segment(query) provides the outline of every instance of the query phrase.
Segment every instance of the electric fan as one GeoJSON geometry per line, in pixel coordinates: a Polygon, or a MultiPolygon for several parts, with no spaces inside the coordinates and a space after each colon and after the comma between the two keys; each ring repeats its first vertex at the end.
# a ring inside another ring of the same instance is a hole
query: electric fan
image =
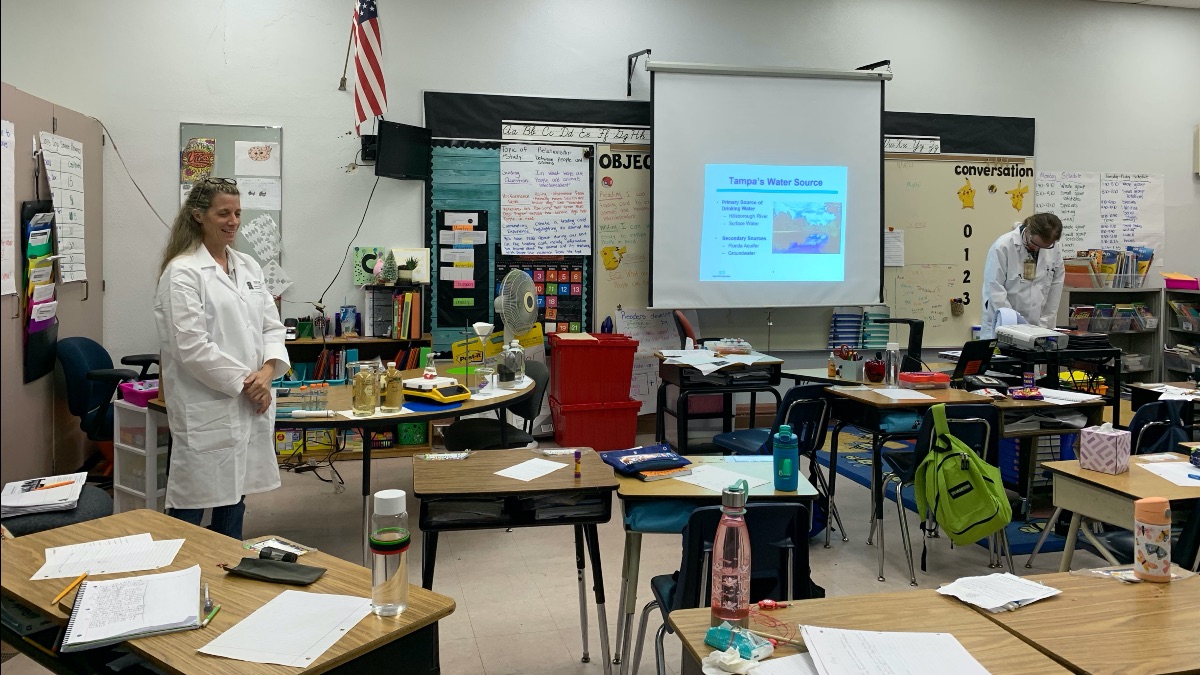
{"type": "Polygon", "coordinates": [[[503,321],[504,344],[508,345],[518,336],[530,330],[537,321],[537,313],[533,280],[525,271],[513,270],[506,274],[501,283],[500,291],[494,301],[495,314],[503,321]]]}

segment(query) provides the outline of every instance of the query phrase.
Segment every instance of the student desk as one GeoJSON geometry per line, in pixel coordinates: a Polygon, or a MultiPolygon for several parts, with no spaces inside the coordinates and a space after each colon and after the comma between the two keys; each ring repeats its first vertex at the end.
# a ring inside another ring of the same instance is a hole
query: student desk
{"type": "MultiPolygon", "coordinates": [[[[1142,405],[1159,400],[1162,393],[1150,387],[1158,386],[1159,383],[1131,383],[1130,387],[1131,397],[1130,402],[1131,408],[1135,413],[1142,405]]],[[[1197,406],[1195,401],[1186,401],[1182,407],[1182,419],[1185,425],[1190,425],[1193,430],[1200,430],[1200,406],[1197,406]]],[[[1184,389],[1195,390],[1197,384],[1193,382],[1187,381],[1185,382],[1172,382],[1160,383],[1184,389]]]]}
{"type": "Polygon", "coordinates": [[[761,378],[756,382],[739,382],[735,379],[723,384],[705,381],[699,370],[687,365],[665,363],[667,357],[656,351],[655,356],[660,360],[659,371],[660,383],[657,393],[656,438],[657,442],[666,442],[665,427],[667,414],[675,417],[677,428],[677,453],[688,454],[688,420],[694,418],[700,419],[720,416],[723,421],[723,433],[732,432],[734,413],[732,394],[750,393],[749,425],[752,429],[755,425],[757,393],[766,393],[774,396],[777,407],[781,401],[780,393],[775,388],[781,381],[782,360],[771,356],[748,365],[731,365],[716,371],[712,375],[734,376],[750,371],[763,370],[766,377],[765,382],[761,378]],[[693,415],[689,414],[688,401],[691,395],[722,394],[724,399],[723,410],[719,415],[693,415]],[[667,390],[670,385],[677,387],[679,393],[673,409],[667,406],[667,390]]]}
{"type": "Polygon", "coordinates": [[[1031,576],[1029,579],[1060,589],[1062,593],[1010,612],[991,613],[977,609],[982,615],[1073,671],[1101,675],[1148,675],[1164,673],[1195,673],[1200,666],[1200,642],[1197,638],[1200,625],[1200,577],[1193,577],[1166,584],[1152,583],[1126,584],[1113,579],[1062,573],[1031,576]]]}
{"type": "MultiPolygon", "coordinates": [[[[615,662],[620,662],[623,654],[628,656],[631,640],[632,621],[637,608],[637,591],[640,566],[640,552],[643,533],[681,533],[692,510],[701,506],[720,505],[721,494],[680,480],[668,479],[646,482],[635,477],[617,476],[617,494],[622,504],[625,533],[622,573],[622,581],[617,624],[615,662]]],[[[818,496],[818,490],[800,475],[796,492],[780,492],[773,488],[773,461],[744,462],[718,456],[689,456],[692,464],[713,463],[731,471],[753,477],[771,479],[769,483],[750,489],[749,499],[753,501],[789,501],[810,502],[818,496]]],[[[807,556],[807,548],[800,547],[796,553],[807,556]]],[[[621,672],[629,672],[627,658],[621,672]]]]}
{"type": "MultiPolygon", "coordinates": [[[[954,598],[939,595],[933,589],[902,592],[849,596],[799,601],[786,608],[761,614],[787,624],[786,637],[799,638],[799,624],[847,629],[908,632],[940,632],[952,634],[976,660],[992,673],[1042,675],[1069,672],[1031,646],[954,598]]],[[[681,675],[696,675],[701,672],[699,661],[715,650],[704,643],[705,632],[710,625],[710,608],[674,611],[669,615],[670,624],[684,644],[681,675]]],[[[783,628],[766,624],[751,614],[751,629],[777,635],[783,635],[783,628]]],[[[774,651],[774,656],[785,657],[804,650],[781,643],[774,651]]],[[[1064,615],[1058,619],[1064,623],[1071,623],[1070,615],[1064,615]]],[[[930,662],[936,661],[937,654],[928,654],[930,662]]]]}
{"type": "MultiPolygon", "coordinates": [[[[781,378],[793,380],[796,384],[809,383],[840,385],[873,384],[867,380],[852,380],[839,377],[829,377],[827,366],[818,368],[808,368],[786,369],[781,371],[781,378]]],[[[951,362],[932,362],[925,365],[931,370],[936,372],[954,370],[955,364],[951,362]]]]}
{"type": "Polygon", "coordinates": [[[413,458],[413,494],[421,500],[419,524],[423,539],[422,562],[422,586],[432,589],[439,532],[446,531],[565,525],[574,525],[576,560],[584,662],[589,662],[584,579],[584,542],[590,555],[604,670],[606,675],[611,672],[607,623],[597,525],[611,520],[612,494],[618,484],[612,469],[592,450],[584,449],[581,458],[581,478],[574,478],[574,458],[570,455],[546,457],[526,449],[477,451],[464,460],[425,460],[413,458]],[[530,481],[523,481],[494,473],[533,458],[546,459],[568,465],[530,481]]]}
{"type": "MultiPolygon", "coordinates": [[[[497,389],[493,383],[484,392],[502,392],[496,395],[461,402],[461,406],[454,409],[408,413],[400,415],[381,416],[362,418],[338,414],[331,418],[276,418],[275,427],[308,429],[312,428],[342,430],[348,429],[356,431],[363,441],[361,490],[362,502],[362,540],[364,565],[369,563],[369,551],[366,533],[369,527],[369,500],[371,493],[371,432],[394,430],[398,424],[442,419],[503,409],[532,395],[534,388],[531,379],[523,389],[507,390],[497,389]]],[[[352,388],[349,384],[328,387],[329,409],[335,411],[347,411],[352,409],[352,388]]],[[[149,407],[164,413],[167,409],[162,398],[150,400],[149,407]]],[[[403,371],[404,378],[422,377],[423,369],[403,371]]],[[[507,436],[507,425],[500,425],[500,437],[503,443],[507,436]]],[[[445,375],[452,365],[439,366],[439,373],[445,375]]]]}
{"type": "MultiPolygon", "coordinates": [[[[371,591],[371,571],[321,552],[311,552],[301,557],[301,562],[328,569],[319,580],[304,588],[231,577],[216,566],[221,563],[234,564],[251,552],[242,548],[241,542],[153,511],[138,510],[3,541],[2,592],[6,595],[46,615],[59,624],[66,624],[74,591],[63,600],[66,609],[49,603],[72,579],[30,581],[31,576],[44,562],[44,548],[149,532],[155,540],[185,538],[185,542],[171,565],[159,570],[96,577],[102,579],[174,571],[200,564],[202,583],[209,583],[212,599],[223,607],[208,628],[147,637],[125,642],[129,649],[167,672],[187,675],[239,674],[336,673],[344,675],[385,671],[400,662],[412,667],[412,672],[435,673],[439,670],[438,621],[456,609],[454,599],[420,588],[410,588],[410,605],[404,613],[395,617],[367,616],[306,669],[246,662],[196,653],[198,649],[287,589],[368,597],[371,591]]],[[[52,657],[32,647],[5,626],[4,640],[54,672],[93,672],[88,657],[97,658],[98,651],[84,651],[52,657]]]]}
{"type": "MultiPolygon", "coordinates": [[[[1059,572],[1068,572],[1083,517],[1108,523],[1130,530],[1134,528],[1134,500],[1152,496],[1162,497],[1172,501],[1172,510],[1179,509],[1179,503],[1200,499],[1200,483],[1195,487],[1179,486],[1142,468],[1143,458],[1135,455],[1131,457],[1129,472],[1115,475],[1081,469],[1077,460],[1047,462],[1042,465],[1051,472],[1055,507],[1071,511],[1072,515],[1059,572]]],[[[1107,550],[1097,541],[1088,529],[1082,529],[1084,536],[1103,553],[1107,550]]],[[[1186,461],[1187,455],[1180,455],[1178,459],[1186,461]]]]}

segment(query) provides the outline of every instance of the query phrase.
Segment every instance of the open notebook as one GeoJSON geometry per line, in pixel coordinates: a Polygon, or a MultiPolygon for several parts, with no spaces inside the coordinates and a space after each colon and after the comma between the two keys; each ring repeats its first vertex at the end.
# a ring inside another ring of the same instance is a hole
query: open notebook
{"type": "Polygon", "coordinates": [[[61,652],[74,652],[113,644],[134,638],[200,627],[200,569],[197,565],[190,568],[173,572],[99,581],[83,581],[79,587],[61,648],[61,652]]]}

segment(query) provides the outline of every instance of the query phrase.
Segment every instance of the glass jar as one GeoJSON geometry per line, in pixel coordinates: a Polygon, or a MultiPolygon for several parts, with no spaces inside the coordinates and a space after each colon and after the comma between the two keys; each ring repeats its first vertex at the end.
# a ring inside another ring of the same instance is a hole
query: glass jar
{"type": "Polygon", "coordinates": [[[524,350],[516,339],[501,353],[496,369],[498,387],[505,389],[514,389],[520,387],[524,378],[525,364],[525,357],[524,350]]]}
{"type": "Polygon", "coordinates": [[[352,409],[355,416],[363,417],[374,415],[379,402],[379,373],[373,362],[356,362],[350,365],[353,372],[352,379],[352,409]]]}
{"type": "Polygon", "coordinates": [[[381,412],[394,413],[400,412],[404,399],[402,377],[401,371],[397,370],[395,362],[389,362],[383,378],[383,400],[381,406],[381,412]]]}

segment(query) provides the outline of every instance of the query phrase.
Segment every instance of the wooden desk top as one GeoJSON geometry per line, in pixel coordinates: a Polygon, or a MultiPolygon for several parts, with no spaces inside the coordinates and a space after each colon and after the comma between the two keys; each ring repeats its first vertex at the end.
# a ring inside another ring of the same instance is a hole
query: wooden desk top
{"type": "MultiPolygon", "coordinates": [[[[817,382],[827,382],[833,384],[840,384],[853,385],[858,384],[875,387],[882,386],[882,383],[873,383],[867,380],[853,380],[828,376],[828,369],[824,367],[812,368],[785,369],[781,371],[782,377],[795,380],[809,380],[817,382]]],[[[926,364],[930,370],[937,372],[953,370],[956,364],[949,362],[931,362],[926,364]]]]}
{"type": "MultiPolygon", "coordinates": [[[[799,624],[859,630],[938,632],[951,633],[990,672],[1017,675],[1026,673],[1039,675],[1068,672],[1049,658],[955,599],[939,595],[933,589],[796,601],[786,608],[770,612],[770,618],[787,623],[787,637],[799,638],[799,624]]],[[[692,656],[699,660],[714,650],[702,642],[710,623],[710,608],[671,612],[670,623],[692,656]]],[[[752,613],[750,629],[778,635],[782,634],[781,628],[757,621],[752,613]]],[[[788,656],[803,650],[781,643],[773,653],[778,656],[788,656]]]]}
{"type": "Polygon", "coordinates": [[[491,495],[534,493],[567,492],[575,490],[604,491],[617,489],[617,480],[611,467],[604,463],[594,451],[586,449],[581,458],[581,479],[574,479],[574,459],[570,455],[547,457],[527,449],[477,451],[465,460],[413,460],[413,493],[417,497],[491,495]],[[535,458],[562,463],[567,465],[530,482],[496,475],[495,472],[535,458]]]}
{"type": "MultiPolygon", "coordinates": [[[[782,500],[789,499],[807,501],[817,497],[817,491],[804,476],[799,476],[797,492],[777,492],[773,486],[773,462],[736,462],[722,456],[690,456],[686,458],[696,464],[716,464],[727,470],[753,477],[771,479],[767,484],[752,488],[749,493],[751,498],[782,500]]],[[[655,481],[643,481],[635,477],[617,476],[618,486],[618,496],[622,499],[650,499],[679,498],[720,500],[720,493],[675,479],[666,479],[655,481]]]]}
{"type": "MultiPolygon", "coordinates": [[[[173,571],[200,564],[202,583],[209,583],[211,597],[223,607],[208,628],[137,639],[126,643],[134,651],[170,672],[203,675],[320,673],[421,628],[450,614],[456,608],[454,599],[411,585],[409,607],[400,617],[369,616],[357,624],[308,668],[300,669],[276,665],[250,663],[197,653],[198,649],[287,589],[369,597],[371,586],[370,570],[318,551],[303,555],[300,562],[328,569],[317,582],[302,588],[229,576],[216,565],[222,563],[234,564],[251,552],[243,550],[241,542],[153,511],[137,510],[5,541],[0,545],[3,555],[2,592],[52,617],[56,622],[67,623],[67,613],[49,603],[72,580],[68,579],[33,581],[29,579],[44,562],[44,548],[149,532],[155,540],[185,538],[185,542],[171,566],[150,572],[96,576],[100,579],[173,571]]],[[[63,602],[69,606],[74,599],[74,591],[63,602]]]]}
{"type": "Polygon", "coordinates": [[[1111,579],[1062,573],[1032,576],[1028,578],[1062,590],[1060,594],[1010,612],[990,613],[980,610],[981,614],[1077,672],[1135,675],[1139,674],[1196,672],[1200,665],[1200,577],[1192,577],[1167,584],[1148,583],[1128,584],[1111,579]]]}
{"type": "MultiPolygon", "coordinates": [[[[1200,499],[1200,487],[1186,487],[1177,485],[1141,467],[1143,461],[1136,455],[1131,457],[1129,472],[1114,475],[1080,468],[1078,460],[1043,462],[1042,465],[1053,473],[1077,479],[1135,499],[1153,496],[1173,500],[1200,499]]],[[[1187,456],[1180,454],[1178,459],[1187,461],[1187,456]]]]}
{"type": "Polygon", "coordinates": [[[1197,386],[1195,382],[1187,381],[1181,382],[1144,383],[1130,383],[1130,387],[1135,387],[1152,391],[1156,391],[1154,388],[1164,384],[1175,387],[1192,390],[1196,389],[1197,386]]]}
{"type": "Polygon", "coordinates": [[[877,408],[925,408],[941,403],[953,404],[960,403],[992,403],[991,398],[956,389],[929,389],[915,390],[933,397],[929,399],[909,399],[897,400],[878,393],[873,389],[866,389],[831,387],[827,391],[838,396],[877,408]]]}

